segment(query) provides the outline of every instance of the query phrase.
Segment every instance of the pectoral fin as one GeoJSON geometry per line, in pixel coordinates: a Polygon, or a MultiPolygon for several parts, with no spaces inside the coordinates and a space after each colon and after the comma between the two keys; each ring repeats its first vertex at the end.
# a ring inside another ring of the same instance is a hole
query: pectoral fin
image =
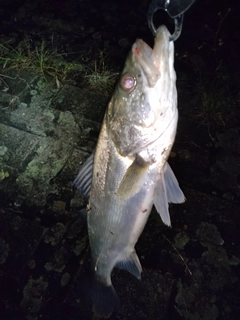
{"type": "Polygon", "coordinates": [[[135,251],[135,249],[130,256],[125,260],[118,262],[116,265],[117,268],[126,270],[127,271],[136,277],[136,278],[141,279],[141,275],[142,269],[139,259],[135,251]]]}
{"type": "Polygon", "coordinates": [[[121,182],[117,191],[117,196],[122,199],[127,199],[133,196],[139,192],[143,184],[150,164],[144,160],[141,156],[137,155],[135,159],[128,169],[127,170],[121,182]]]}

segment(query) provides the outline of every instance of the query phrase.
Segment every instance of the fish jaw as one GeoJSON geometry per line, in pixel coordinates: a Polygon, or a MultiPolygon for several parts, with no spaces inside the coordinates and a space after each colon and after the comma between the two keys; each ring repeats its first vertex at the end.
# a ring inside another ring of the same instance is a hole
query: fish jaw
{"type": "Polygon", "coordinates": [[[107,115],[109,134],[121,156],[130,156],[140,152],[160,138],[164,131],[168,130],[172,130],[176,131],[176,125],[178,116],[177,107],[176,74],[174,68],[174,43],[169,41],[170,34],[166,27],[162,26],[158,29],[153,50],[145,43],[141,40],[137,40],[134,44],[128,58],[119,83],[109,104],[107,115]],[[130,91],[129,86],[124,86],[127,82],[130,77],[132,87],[130,91]]]}
{"type": "Polygon", "coordinates": [[[168,71],[168,68],[172,69],[171,67],[174,63],[174,47],[173,42],[169,41],[170,34],[165,26],[160,26],[157,30],[155,41],[153,49],[141,39],[137,39],[135,43],[133,44],[132,49],[133,60],[136,59],[135,63],[140,65],[148,83],[148,87],[154,87],[158,81],[164,74],[169,76],[173,75],[173,81],[177,80],[176,79],[175,72],[172,72],[172,70],[168,71]]]}
{"type": "Polygon", "coordinates": [[[174,65],[174,45],[172,41],[169,41],[170,34],[166,27],[163,25],[157,29],[154,46],[152,53],[151,58],[152,59],[154,64],[158,70],[161,70],[161,74],[163,73],[168,75],[171,80],[176,81],[176,76],[175,72],[171,71],[174,65]]]}
{"type": "Polygon", "coordinates": [[[155,86],[160,77],[160,71],[159,69],[152,58],[153,56],[153,51],[143,40],[139,39],[138,38],[134,44],[133,43],[132,50],[132,60],[136,59],[135,63],[140,65],[145,77],[147,81],[148,82],[145,82],[150,88],[155,86]]]}

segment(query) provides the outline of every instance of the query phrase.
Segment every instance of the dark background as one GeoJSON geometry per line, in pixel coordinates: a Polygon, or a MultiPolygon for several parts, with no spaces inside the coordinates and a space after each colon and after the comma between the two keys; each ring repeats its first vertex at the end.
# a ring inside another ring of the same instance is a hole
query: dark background
{"type": "MultiPolygon", "coordinates": [[[[240,187],[240,136],[239,87],[240,65],[239,2],[235,1],[198,0],[185,15],[182,34],[175,44],[175,68],[178,76],[179,110],[178,133],[170,162],[187,197],[187,204],[171,207],[173,229],[163,227],[157,215],[153,213],[136,247],[144,269],[142,283],[135,280],[132,276],[118,270],[114,271],[113,280],[122,302],[122,311],[111,319],[237,319],[239,315],[239,274],[240,243],[239,239],[240,187]]],[[[16,205],[18,191],[4,182],[0,188],[0,233],[0,318],[5,320],[36,319],[92,319],[91,307],[79,293],[80,280],[88,265],[88,250],[86,229],[78,213],[73,210],[70,203],[71,189],[61,195],[61,200],[67,203],[65,213],[58,216],[52,207],[54,195],[44,208],[23,203],[16,205]],[[72,254],[78,245],[80,255],[72,254]]],[[[14,48],[27,39],[30,51],[44,42],[49,50],[55,48],[69,64],[76,60],[87,68],[91,68],[98,60],[114,72],[121,72],[127,54],[136,38],[142,38],[152,46],[153,37],[147,25],[147,13],[149,1],[77,0],[62,1],[36,0],[0,0],[0,40],[14,48]]],[[[79,88],[89,88],[82,71],[74,70],[62,82],[67,81],[79,88]]],[[[90,118],[100,125],[104,110],[90,118]]],[[[105,90],[106,101],[110,98],[113,89],[110,85],[105,90]]],[[[156,25],[166,18],[156,14],[156,25]]],[[[91,138],[96,143],[99,125],[91,138]]],[[[71,171],[66,179],[67,183],[75,178],[71,171]]],[[[92,86],[88,90],[99,91],[92,86]]],[[[51,71],[45,75],[51,78],[51,71]]]]}

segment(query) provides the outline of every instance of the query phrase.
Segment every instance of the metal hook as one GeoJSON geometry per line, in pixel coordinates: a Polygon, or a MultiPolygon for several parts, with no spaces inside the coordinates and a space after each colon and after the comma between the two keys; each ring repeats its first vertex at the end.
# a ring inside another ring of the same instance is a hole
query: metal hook
{"type": "Polygon", "coordinates": [[[156,29],[153,23],[153,16],[156,11],[160,9],[166,11],[171,18],[174,19],[174,23],[175,27],[174,33],[170,36],[170,41],[174,41],[177,40],[181,33],[183,21],[183,13],[189,9],[190,7],[196,0],[153,0],[149,7],[148,14],[148,25],[154,36],[156,35],[156,29]]]}

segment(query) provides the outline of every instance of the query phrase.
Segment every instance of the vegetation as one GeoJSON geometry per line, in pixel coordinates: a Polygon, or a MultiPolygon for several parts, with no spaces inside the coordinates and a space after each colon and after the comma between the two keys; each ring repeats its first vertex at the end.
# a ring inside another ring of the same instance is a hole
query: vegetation
{"type": "Polygon", "coordinates": [[[59,53],[57,49],[45,43],[44,41],[37,45],[33,45],[31,41],[25,39],[15,48],[4,42],[0,43],[0,62],[1,76],[4,77],[5,72],[11,69],[23,70],[27,70],[44,77],[49,76],[56,77],[57,81],[63,81],[67,79],[71,79],[77,72],[80,75],[84,82],[89,88],[94,89],[102,93],[108,94],[112,92],[118,73],[115,73],[106,66],[107,57],[106,50],[98,50],[93,60],[88,65],[79,62],[84,54],[82,52],[66,53],[59,53]],[[80,56],[77,61],[70,61],[69,57],[72,54],[80,56]]]}
{"type": "Polygon", "coordinates": [[[85,78],[87,81],[87,83],[90,87],[91,88],[101,92],[102,93],[107,94],[111,94],[114,88],[115,83],[119,73],[115,73],[110,69],[106,66],[107,56],[106,49],[98,51],[95,59],[92,64],[92,66],[90,66],[85,74],[85,78]]]}
{"type": "Polygon", "coordinates": [[[190,118],[194,121],[196,121],[199,125],[207,127],[210,137],[213,138],[211,133],[217,129],[221,127],[225,127],[230,112],[231,104],[231,94],[229,94],[229,89],[227,84],[227,80],[223,74],[219,70],[214,77],[197,77],[198,80],[194,83],[193,94],[194,97],[193,102],[193,107],[190,113],[190,118]]]}
{"type": "Polygon", "coordinates": [[[205,25],[207,31],[211,30],[215,35],[213,39],[207,43],[204,42],[196,48],[202,53],[195,55],[189,56],[185,53],[187,59],[186,63],[191,66],[192,74],[191,78],[193,79],[192,84],[190,85],[192,93],[192,107],[188,114],[190,119],[195,122],[200,126],[204,126],[207,128],[210,138],[214,141],[215,132],[229,125],[229,116],[231,113],[233,102],[234,88],[230,87],[232,82],[229,75],[229,71],[225,69],[222,56],[222,52],[224,49],[224,40],[220,37],[220,32],[225,21],[231,11],[231,7],[223,14],[218,11],[218,17],[215,21],[216,24],[211,26],[205,25]]]}

